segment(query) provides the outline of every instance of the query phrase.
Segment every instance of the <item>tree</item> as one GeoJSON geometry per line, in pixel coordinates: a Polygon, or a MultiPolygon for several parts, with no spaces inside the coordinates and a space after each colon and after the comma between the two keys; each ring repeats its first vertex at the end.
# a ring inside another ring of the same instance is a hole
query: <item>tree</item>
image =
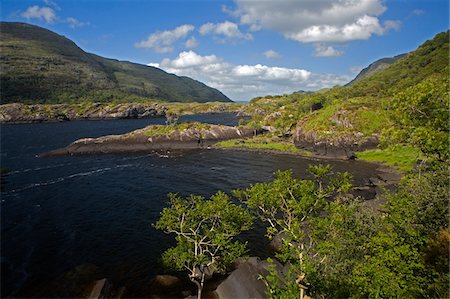
{"type": "Polygon", "coordinates": [[[359,201],[333,202],[327,207],[323,218],[316,218],[311,228],[311,233],[316,245],[316,257],[311,260],[313,266],[309,273],[310,282],[313,286],[313,297],[360,298],[399,297],[404,298],[426,297],[431,298],[448,298],[449,260],[448,242],[449,238],[448,228],[449,210],[448,202],[449,186],[447,166],[443,162],[439,168],[435,167],[432,171],[412,173],[402,179],[397,191],[387,194],[388,201],[378,212],[372,211],[359,201]]]}
{"type": "Polygon", "coordinates": [[[387,107],[396,126],[385,130],[382,135],[382,142],[387,145],[394,144],[401,142],[410,143],[418,148],[427,156],[436,156],[440,161],[444,161],[449,158],[448,135],[448,128],[449,112],[448,108],[449,88],[448,90],[449,81],[447,72],[443,76],[433,76],[416,85],[410,87],[394,96],[390,101],[387,107]]]}
{"type": "Polygon", "coordinates": [[[267,236],[270,240],[277,236],[282,238],[282,245],[276,256],[279,260],[290,265],[285,278],[279,280],[275,277],[279,274],[273,268],[266,282],[269,288],[269,296],[274,297],[288,297],[294,294],[300,294],[305,287],[306,281],[307,257],[314,248],[308,233],[309,220],[319,215],[330,199],[350,189],[351,185],[351,176],[347,173],[334,173],[329,165],[309,166],[309,171],[315,178],[311,180],[303,180],[293,179],[291,171],[276,171],[276,179],[268,183],[258,183],[244,190],[238,190],[234,192],[245,204],[256,212],[261,220],[268,223],[267,236]],[[284,285],[280,292],[280,284],[284,285]]]}
{"type": "Polygon", "coordinates": [[[163,263],[178,270],[187,270],[190,279],[198,288],[198,298],[200,299],[205,280],[209,278],[216,272],[222,273],[226,272],[232,262],[246,252],[246,245],[233,239],[241,232],[250,229],[253,222],[253,217],[247,209],[232,203],[229,196],[222,192],[218,192],[207,200],[201,196],[191,195],[186,198],[182,198],[175,194],[168,194],[170,206],[164,209],[155,227],[169,233],[174,233],[177,242],[176,246],[169,249],[163,254],[163,263]]]}

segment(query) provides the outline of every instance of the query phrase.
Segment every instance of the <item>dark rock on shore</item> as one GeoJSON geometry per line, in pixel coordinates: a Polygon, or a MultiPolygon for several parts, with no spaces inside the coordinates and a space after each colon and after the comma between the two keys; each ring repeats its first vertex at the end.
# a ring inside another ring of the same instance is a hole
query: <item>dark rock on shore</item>
{"type": "Polygon", "coordinates": [[[123,293],[123,288],[116,290],[112,284],[107,280],[101,270],[97,266],[90,264],[83,264],[66,272],[49,283],[48,282],[34,281],[30,283],[19,291],[15,296],[19,298],[42,298],[51,296],[53,298],[90,298],[90,295],[97,295],[102,298],[119,298],[123,293]]]}
{"type": "Polygon", "coordinates": [[[149,152],[163,150],[192,149],[203,148],[207,148],[219,141],[237,138],[249,137],[255,135],[255,130],[251,128],[242,128],[220,125],[202,125],[196,126],[194,123],[191,127],[180,129],[175,129],[171,132],[166,134],[157,134],[151,133],[155,126],[151,126],[121,135],[110,135],[97,138],[88,138],[77,140],[65,148],[59,149],[43,154],[43,156],[68,155],[97,154],[131,153],[136,152],[149,152]]]}
{"type": "MultiPolygon", "coordinates": [[[[268,275],[268,270],[269,264],[266,260],[262,261],[257,257],[251,257],[239,264],[235,270],[218,286],[215,292],[217,294],[217,298],[223,299],[228,298],[267,298],[266,287],[263,281],[259,277],[268,275]]],[[[281,264],[277,264],[278,267],[281,271],[281,264]]]]}
{"type": "Polygon", "coordinates": [[[378,139],[377,135],[367,136],[359,132],[351,133],[341,136],[333,136],[331,132],[329,137],[321,136],[313,131],[306,132],[302,126],[298,126],[294,134],[294,144],[299,148],[310,151],[317,155],[330,157],[333,158],[345,158],[351,160],[355,159],[355,152],[376,148],[378,144],[378,139]]]}

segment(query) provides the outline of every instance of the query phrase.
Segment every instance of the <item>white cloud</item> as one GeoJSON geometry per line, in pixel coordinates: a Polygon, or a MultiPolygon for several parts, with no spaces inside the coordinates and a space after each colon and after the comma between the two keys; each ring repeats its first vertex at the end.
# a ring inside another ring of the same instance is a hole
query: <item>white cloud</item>
{"type": "Polygon", "coordinates": [[[161,62],[161,66],[168,68],[178,69],[182,69],[196,67],[218,63],[221,61],[215,55],[203,56],[199,55],[192,50],[187,52],[185,51],[180,53],[176,59],[172,60],[166,58],[161,62]]]}
{"type": "Polygon", "coordinates": [[[420,16],[424,14],[425,12],[424,10],[418,9],[414,9],[412,12],[413,15],[420,16]]]}
{"type": "Polygon", "coordinates": [[[191,48],[189,49],[198,47],[198,42],[195,37],[192,37],[185,42],[185,47],[189,48],[191,48]]]}
{"type": "Polygon", "coordinates": [[[90,24],[89,22],[82,22],[77,19],[72,17],[68,17],[67,19],[66,17],[66,23],[70,26],[68,27],[74,28],[86,26],[90,24]]]}
{"type": "Polygon", "coordinates": [[[226,41],[235,40],[250,40],[254,37],[248,33],[242,33],[239,29],[237,23],[226,21],[222,23],[207,23],[202,25],[199,29],[200,34],[203,35],[212,34],[222,42],[226,41]]]}
{"type": "Polygon", "coordinates": [[[327,46],[319,43],[315,45],[315,51],[314,56],[319,57],[335,57],[342,56],[343,54],[343,52],[337,50],[331,46],[327,46]]]}
{"type": "Polygon", "coordinates": [[[273,50],[268,50],[263,53],[266,58],[271,59],[277,59],[281,58],[280,54],[273,50]]]}
{"type": "Polygon", "coordinates": [[[164,59],[159,63],[150,63],[149,65],[161,68],[167,72],[190,77],[203,82],[208,85],[218,89],[234,100],[248,100],[254,97],[272,94],[279,94],[290,93],[300,90],[314,90],[332,86],[349,82],[352,78],[348,76],[343,76],[324,74],[314,74],[307,70],[295,68],[274,67],[260,64],[252,65],[237,65],[226,62],[221,58],[214,55],[210,55],[202,56],[193,51],[186,51],[181,53],[174,59],[164,59]]]}
{"type": "MultiPolygon", "coordinates": [[[[378,17],[385,12],[386,8],[380,0],[331,0],[311,1],[307,0],[299,1],[284,0],[274,1],[257,1],[235,0],[237,5],[234,15],[239,15],[241,23],[251,26],[254,30],[261,28],[272,30],[282,33],[286,38],[306,43],[315,42],[321,43],[328,42],[347,42],[355,40],[366,40],[375,34],[380,35],[393,28],[393,21],[387,21],[382,26],[378,17]]],[[[398,27],[399,21],[394,21],[398,27]]]]}
{"type": "Polygon", "coordinates": [[[393,29],[398,31],[401,26],[401,22],[399,21],[387,20],[389,21],[384,22],[384,29],[387,30],[393,29]]]}
{"type": "Polygon", "coordinates": [[[36,19],[43,20],[48,23],[52,23],[56,20],[56,16],[55,12],[52,8],[48,7],[40,7],[36,5],[28,7],[26,11],[21,14],[21,16],[27,19],[36,19]]]}
{"type": "Polygon", "coordinates": [[[60,10],[60,8],[56,3],[56,2],[49,0],[44,0],[43,2],[48,6],[53,8],[57,10],[60,10]]]}
{"type": "Polygon", "coordinates": [[[160,31],[150,34],[148,38],[139,42],[135,44],[135,47],[140,48],[148,48],[160,53],[165,53],[173,51],[173,45],[176,41],[185,37],[195,28],[193,25],[189,25],[185,24],[178,27],[172,30],[160,31]]]}

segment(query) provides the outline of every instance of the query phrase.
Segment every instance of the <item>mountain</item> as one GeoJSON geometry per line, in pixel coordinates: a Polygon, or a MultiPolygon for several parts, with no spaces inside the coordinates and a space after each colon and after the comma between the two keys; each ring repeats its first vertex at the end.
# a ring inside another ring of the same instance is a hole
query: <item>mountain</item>
{"type": "Polygon", "coordinates": [[[0,61],[1,103],[19,102],[26,103],[50,103],[73,102],[84,100],[103,102],[114,100],[131,102],[150,98],[165,101],[190,102],[231,102],[231,100],[219,91],[191,78],[169,74],[158,68],[122,61],[104,58],[84,51],[69,39],[41,27],[23,23],[0,22],[1,39],[0,44],[0,61]]]}
{"type": "Polygon", "coordinates": [[[406,55],[407,54],[401,54],[393,57],[383,58],[378,60],[374,62],[367,67],[360,71],[356,77],[345,86],[347,86],[351,85],[356,82],[364,78],[372,75],[385,69],[399,59],[406,55]]]}

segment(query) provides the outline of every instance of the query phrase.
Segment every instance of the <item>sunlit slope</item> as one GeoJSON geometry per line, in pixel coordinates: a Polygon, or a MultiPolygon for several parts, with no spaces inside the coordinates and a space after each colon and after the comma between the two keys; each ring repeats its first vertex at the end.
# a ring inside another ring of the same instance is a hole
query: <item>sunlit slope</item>
{"type": "Polygon", "coordinates": [[[192,79],[169,74],[158,68],[127,62],[109,59],[85,52],[69,39],[43,28],[29,24],[1,22],[0,59],[1,99],[2,103],[17,102],[29,103],[76,102],[81,100],[100,101],[137,101],[148,98],[166,101],[193,102],[204,102],[213,101],[227,102],[231,100],[217,90],[209,87],[202,83],[192,79]]]}

